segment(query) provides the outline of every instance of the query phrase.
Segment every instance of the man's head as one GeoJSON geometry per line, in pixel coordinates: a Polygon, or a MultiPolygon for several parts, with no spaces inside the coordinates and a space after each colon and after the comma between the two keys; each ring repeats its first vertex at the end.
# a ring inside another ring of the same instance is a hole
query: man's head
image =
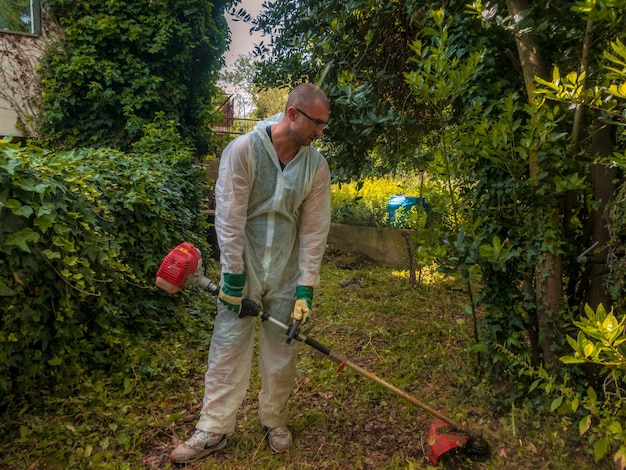
{"type": "Polygon", "coordinates": [[[329,100],[321,89],[314,84],[307,83],[296,86],[292,91],[287,101],[285,112],[285,118],[289,122],[293,137],[298,140],[301,145],[310,145],[317,138],[323,135],[324,128],[328,123],[330,107],[329,100]]]}
{"type": "Polygon", "coordinates": [[[309,83],[304,83],[297,86],[291,91],[286,104],[286,112],[291,107],[299,107],[303,108],[318,100],[329,108],[329,101],[324,92],[320,88],[313,84],[309,83]]]}

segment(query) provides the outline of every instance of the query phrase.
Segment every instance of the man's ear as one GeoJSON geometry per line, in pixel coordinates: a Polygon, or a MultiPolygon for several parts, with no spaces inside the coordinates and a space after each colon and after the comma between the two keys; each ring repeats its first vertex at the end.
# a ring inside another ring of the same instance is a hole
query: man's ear
{"type": "Polygon", "coordinates": [[[298,113],[295,107],[291,106],[287,108],[286,113],[288,117],[291,121],[294,121],[298,113]]]}

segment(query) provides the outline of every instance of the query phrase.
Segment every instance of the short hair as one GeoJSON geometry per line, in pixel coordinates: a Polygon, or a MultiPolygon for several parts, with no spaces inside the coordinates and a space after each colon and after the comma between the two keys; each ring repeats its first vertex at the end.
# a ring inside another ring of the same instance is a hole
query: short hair
{"type": "Polygon", "coordinates": [[[285,111],[291,106],[298,107],[305,107],[307,105],[316,101],[320,101],[328,107],[330,107],[328,98],[320,88],[311,83],[304,83],[295,87],[291,92],[288,98],[285,111]]]}

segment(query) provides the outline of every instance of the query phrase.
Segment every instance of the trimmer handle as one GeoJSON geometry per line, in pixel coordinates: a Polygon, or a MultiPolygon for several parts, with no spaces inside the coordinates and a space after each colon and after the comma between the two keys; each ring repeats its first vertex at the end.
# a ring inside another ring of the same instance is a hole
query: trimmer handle
{"type": "Polygon", "coordinates": [[[298,336],[301,322],[301,320],[295,320],[289,327],[286,333],[287,334],[287,338],[286,342],[287,344],[291,343],[292,340],[298,336]]]}
{"type": "Polygon", "coordinates": [[[263,313],[260,306],[252,300],[248,299],[243,299],[242,302],[241,310],[239,314],[239,318],[250,317],[258,317],[261,313],[261,319],[264,320],[268,319],[263,317],[263,313]]]}
{"type": "Polygon", "coordinates": [[[252,317],[257,317],[260,315],[261,320],[265,321],[269,320],[278,326],[286,329],[287,341],[288,345],[294,338],[299,340],[299,329],[301,321],[297,320],[288,327],[288,326],[270,316],[267,312],[262,311],[261,307],[255,302],[249,299],[243,299],[239,316],[239,318],[252,317]]]}

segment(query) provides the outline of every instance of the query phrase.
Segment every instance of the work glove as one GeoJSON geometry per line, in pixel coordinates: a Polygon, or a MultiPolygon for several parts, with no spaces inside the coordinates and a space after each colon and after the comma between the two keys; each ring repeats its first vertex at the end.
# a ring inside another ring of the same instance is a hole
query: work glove
{"type": "Polygon", "coordinates": [[[220,289],[218,296],[218,301],[225,305],[227,309],[239,314],[241,309],[243,289],[246,281],[246,273],[237,274],[225,273],[223,275],[223,284],[220,289]]]}
{"type": "Polygon", "coordinates": [[[308,320],[309,316],[311,313],[311,309],[313,294],[313,287],[307,286],[303,286],[299,285],[296,289],[296,300],[294,308],[292,315],[293,320],[300,320],[301,324],[305,324],[308,320]]]}

